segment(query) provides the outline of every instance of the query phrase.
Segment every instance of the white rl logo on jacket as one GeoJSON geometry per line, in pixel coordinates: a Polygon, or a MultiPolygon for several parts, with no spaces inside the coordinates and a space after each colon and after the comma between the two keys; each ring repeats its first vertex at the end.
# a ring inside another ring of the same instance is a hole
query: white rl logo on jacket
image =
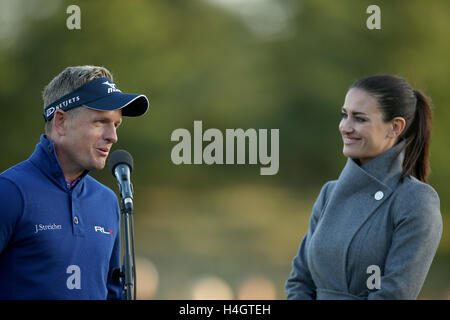
{"type": "Polygon", "coordinates": [[[111,235],[113,234],[113,230],[110,228],[107,229],[110,231],[106,232],[104,228],[100,226],[94,226],[95,232],[100,232],[104,234],[111,234],[111,235]]]}

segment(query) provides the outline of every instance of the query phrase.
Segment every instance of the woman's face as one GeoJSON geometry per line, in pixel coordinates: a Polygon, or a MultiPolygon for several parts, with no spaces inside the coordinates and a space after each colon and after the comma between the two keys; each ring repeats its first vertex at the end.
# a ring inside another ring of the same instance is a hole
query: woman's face
{"type": "Polygon", "coordinates": [[[391,148],[395,143],[398,133],[395,132],[395,126],[394,121],[382,122],[383,115],[380,109],[376,98],[365,91],[357,88],[352,88],[347,92],[342,110],[342,118],[339,125],[339,129],[343,139],[343,154],[347,157],[360,160],[362,165],[363,164],[391,148]]]}

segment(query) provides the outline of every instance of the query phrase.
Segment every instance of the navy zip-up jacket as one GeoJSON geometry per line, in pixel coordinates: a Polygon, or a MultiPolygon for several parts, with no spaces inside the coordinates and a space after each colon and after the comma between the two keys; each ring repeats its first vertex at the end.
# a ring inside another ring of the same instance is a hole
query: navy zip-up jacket
{"type": "Polygon", "coordinates": [[[27,160],[12,167],[0,174],[0,299],[119,299],[123,297],[121,282],[111,280],[112,269],[120,267],[120,211],[117,198],[114,192],[85,173],[72,190],[66,181],[56,155],[53,142],[42,135],[34,153],[27,160]]]}

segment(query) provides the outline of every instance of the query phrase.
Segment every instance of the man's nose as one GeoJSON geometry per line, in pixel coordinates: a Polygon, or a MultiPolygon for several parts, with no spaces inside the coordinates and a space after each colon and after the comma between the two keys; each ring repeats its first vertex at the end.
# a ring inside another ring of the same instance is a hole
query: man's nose
{"type": "Polygon", "coordinates": [[[104,135],[104,139],[113,144],[117,142],[118,140],[117,132],[116,131],[116,127],[111,123],[112,124],[108,125],[105,131],[104,135]]]}

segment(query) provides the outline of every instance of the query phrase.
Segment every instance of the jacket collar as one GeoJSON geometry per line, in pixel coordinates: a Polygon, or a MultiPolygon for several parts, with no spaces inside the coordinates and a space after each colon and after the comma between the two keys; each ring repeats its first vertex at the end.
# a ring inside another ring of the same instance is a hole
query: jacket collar
{"type": "Polygon", "coordinates": [[[333,193],[339,193],[339,197],[349,197],[355,194],[360,194],[364,190],[371,190],[371,192],[382,191],[385,196],[389,195],[398,183],[402,171],[402,167],[404,156],[404,150],[396,157],[398,153],[404,145],[403,141],[361,166],[353,158],[348,158],[347,162],[337,181],[335,189],[333,193]]]}
{"type": "Polygon", "coordinates": [[[378,156],[361,166],[361,168],[369,175],[392,188],[394,188],[398,182],[398,181],[403,169],[403,163],[405,154],[405,150],[402,150],[405,145],[405,141],[401,141],[385,152],[378,156]]]}
{"type": "MultiPolygon", "coordinates": [[[[40,137],[40,142],[37,144],[34,152],[31,156],[29,160],[46,176],[56,184],[62,188],[67,191],[69,190],[65,177],[57,156],[54,143],[52,140],[47,139],[46,135],[42,134],[40,137]]],[[[86,169],[85,172],[81,175],[81,179],[78,183],[74,188],[81,187],[84,179],[83,178],[90,172],[86,169]]]]}
{"type": "Polygon", "coordinates": [[[357,164],[356,160],[351,158],[347,158],[347,164],[343,172],[347,173],[351,176],[355,175],[358,176],[362,174],[371,178],[377,180],[391,189],[395,188],[397,184],[403,169],[403,161],[405,157],[405,151],[401,149],[405,146],[405,141],[402,140],[391,148],[361,166],[357,164]]]}

